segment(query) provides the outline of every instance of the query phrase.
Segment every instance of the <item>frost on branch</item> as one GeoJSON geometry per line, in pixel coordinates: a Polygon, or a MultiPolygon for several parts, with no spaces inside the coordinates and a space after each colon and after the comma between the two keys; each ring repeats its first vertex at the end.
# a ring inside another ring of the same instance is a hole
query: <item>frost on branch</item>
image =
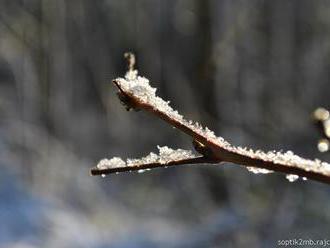
{"type": "Polygon", "coordinates": [[[127,167],[138,167],[145,164],[150,164],[157,163],[165,165],[169,162],[176,160],[182,160],[196,158],[196,155],[193,154],[192,151],[180,149],[175,150],[170,148],[166,146],[161,147],[157,146],[159,153],[158,155],[152,152],[148,155],[144,157],[137,159],[127,159],[126,162],[119,157],[115,157],[111,159],[103,159],[98,163],[97,168],[101,170],[104,169],[114,168],[127,167]]]}
{"type": "Polygon", "coordinates": [[[212,163],[229,162],[246,166],[248,170],[254,173],[259,173],[266,174],[275,171],[286,173],[289,181],[294,181],[301,177],[304,179],[308,178],[328,183],[330,183],[330,164],[321,161],[317,159],[313,160],[305,159],[296,155],[290,151],[284,153],[275,151],[266,152],[259,150],[255,151],[251,149],[232,145],[221,137],[217,137],[214,132],[205,127],[204,129],[199,123],[187,120],[169,105],[169,102],[164,100],[156,95],[156,88],[151,87],[147,78],[139,76],[137,70],[134,70],[132,66],[129,66],[129,70],[126,74],[125,78],[118,78],[112,81],[118,87],[120,99],[130,108],[142,109],[160,118],[165,121],[170,125],[191,136],[195,143],[200,144],[201,150],[196,149],[202,156],[194,156],[191,152],[179,149],[173,150],[167,147],[159,148],[159,156],[152,153],[141,159],[130,159],[125,162],[117,157],[109,160],[102,160],[98,166],[91,171],[98,175],[97,170],[108,170],[109,173],[121,171],[128,171],[132,168],[145,168],[163,167],[165,165],[175,165],[191,163],[212,163]]]}
{"type": "Polygon", "coordinates": [[[179,114],[177,110],[173,110],[173,108],[169,105],[170,101],[165,101],[161,98],[156,95],[157,89],[150,86],[148,78],[142,77],[137,75],[137,70],[127,71],[125,78],[118,78],[113,81],[120,89],[124,93],[126,97],[132,97],[137,100],[140,104],[144,104],[153,108],[153,109],[165,114],[169,117],[174,119],[178,122],[190,128],[194,131],[204,136],[208,137],[208,139],[218,140],[218,142],[225,142],[222,137],[218,138],[216,137],[213,131],[210,130],[206,127],[204,130],[199,123],[185,120],[183,116],[179,114]]]}
{"type": "Polygon", "coordinates": [[[101,170],[111,168],[117,168],[124,167],[126,166],[126,162],[122,160],[122,159],[118,157],[115,157],[111,159],[103,159],[98,163],[97,168],[101,170]]]}
{"type": "Polygon", "coordinates": [[[273,173],[273,171],[262,168],[253,167],[247,166],[247,170],[255,174],[266,174],[273,173]]]}
{"type": "Polygon", "coordinates": [[[114,172],[136,170],[142,172],[143,169],[151,169],[149,168],[164,166],[181,163],[192,163],[197,159],[201,157],[196,155],[190,150],[178,149],[172,149],[166,146],[161,147],[157,146],[158,150],[158,154],[151,152],[147,156],[137,159],[130,159],[130,158],[125,161],[119,157],[115,157],[111,159],[102,159],[94,169],[94,174],[101,174],[113,171],[114,172]]]}

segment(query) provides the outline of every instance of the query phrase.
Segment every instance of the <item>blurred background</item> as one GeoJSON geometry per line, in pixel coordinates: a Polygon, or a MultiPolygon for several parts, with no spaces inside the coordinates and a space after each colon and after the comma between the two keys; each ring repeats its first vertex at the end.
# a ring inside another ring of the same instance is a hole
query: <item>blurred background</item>
{"type": "Polygon", "coordinates": [[[234,144],[265,150],[291,150],[304,157],[330,160],[330,153],[320,154],[316,148],[320,135],[311,120],[311,113],[317,106],[330,107],[330,1],[320,0],[273,1],[269,0],[102,0],[98,1],[82,0],[0,0],[0,247],[30,248],[39,247],[275,247],[279,239],[330,239],[330,186],[316,182],[299,180],[291,184],[283,174],[256,175],[237,165],[227,164],[221,167],[206,165],[158,169],[143,174],[131,173],[109,176],[105,178],[89,176],[89,169],[105,156],[140,157],[157,150],[156,145],[192,149],[191,141],[188,137],[144,112],[126,112],[116,96],[111,79],[124,75],[126,68],[123,56],[124,51],[136,52],[139,73],[149,78],[159,94],[189,119],[199,121],[234,144]]]}

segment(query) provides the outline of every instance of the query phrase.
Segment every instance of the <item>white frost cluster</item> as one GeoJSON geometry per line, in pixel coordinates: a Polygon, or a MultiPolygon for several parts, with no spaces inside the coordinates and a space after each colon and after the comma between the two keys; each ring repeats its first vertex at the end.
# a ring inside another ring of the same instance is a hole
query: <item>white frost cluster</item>
{"type": "Polygon", "coordinates": [[[153,106],[154,106],[161,111],[169,114],[172,118],[183,120],[183,117],[180,115],[169,106],[169,102],[166,102],[162,99],[156,95],[156,88],[151,87],[148,79],[144,77],[138,76],[138,71],[136,70],[126,72],[125,78],[118,78],[115,80],[120,86],[124,91],[129,93],[133,96],[137,98],[144,103],[148,103],[153,106]]]}
{"type": "Polygon", "coordinates": [[[272,171],[267,169],[254,167],[246,167],[248,171],[249,171],[255,174],[268,174],[274,172],[272,171]]]}
{"type": "Polygon", "coordinates": [[[292,174],[288,174],[287,176],[286,174],[286,178],[291,182],[293,182],[299,179],[299,176],[297,175],[292,174]]]}
{"type": "MultiPolygon", "coordinates": [[[[129,167],[136,167],[147,164],[158,163],[166,165],[168,163],[172,161],[188,159],[197,157],[191,151],[182,149],[172,149],[166,146],[162,147],[158,146],[159,154],[152,153],[152,152],[148,155],[139,159],[127,159],[126,162],[119,157],[115,157],[111,159],[103,159],[98,163],[97,168],[101,170],[114,168],[129,167]]],[[[142,170],[138,172],[143,172],[142,170]]]]}
{"type": "Polygon", "coordinates": [[[115,168],[122,167],[126,166],[126,162],[122,160],[122,159],[118,157],[115,157],[111,159],[103,159],[98,163],[97,168],[100,169],[115,168]]]}
{"type": "MultiPolygon", "coordinates": [[[[251,149],[233,146],[221,137],[218,137],[210,130],[207,127],[203,128],[199,123],[185,120],[178,112],[170,107],[168,102],[165,101],[156,95],[156,88],[151,87],[147,78],[139,76],[137,70],[129,71],[124,78],[117,78],[116,81],[122,89],[124,91],[137,99],[141,102],[150,105],[157,111],[173,119],[181,125],[186,127],[204,138],[209,142],[214,144],[228,151],[255,159],[271,162],[278,164],[282,164],[287,166],[298,167],[306,171],[311,171],[330,176],[330,164],[317,160],[308,160],[300,157],[289,151],[285,153],[273,151],[267,152],[259,150],[255,151],[251,149]]],[[[167,162],[166,154],[171,154],[171,156],[180,156],[173,150],[169,151],[165,149],[160,150],[164,157],[160,160],[154,156],[158,155],[149,154],[144,160],[167,162]]],[[[248,170],[249,170],[255,173],[269,173],[268,170],[249,167],[248,170]]],[[[128,164],[138,163],[140,160],[129,160],[128,164]]]]}
{"type": "Polygon", "coordinates": [[[178,149],[174,150],[166,146],[162,147],[158,146],[159,154],[159,161],[161,164],[165,164],[171,161],[176,160],[182,160],[186,159],[195,158],[196,156],[189,150],[178,149]]]}
{"type": "MultiPolygon", "coordinates": [[[[312,160],[305,159],[299,156],[294,154],[291,150],[284,153],[280,152],[272,151],[268,152],[264,152],[260,150],[254,151],[251,149],[231,146],[225,148],[229,150],[240,154],[246,156],[256,159],[258,159],[269,162],[272,162],[276,164],[282,164],[288,166],[296,167],[308,171],[319,173],[326,175],[330,175],[330,164],[319,160],[318,159],[312,160]]],[[[289,176],[289,181],[291,181],[290,179],[294,177],[289,176]]]]}

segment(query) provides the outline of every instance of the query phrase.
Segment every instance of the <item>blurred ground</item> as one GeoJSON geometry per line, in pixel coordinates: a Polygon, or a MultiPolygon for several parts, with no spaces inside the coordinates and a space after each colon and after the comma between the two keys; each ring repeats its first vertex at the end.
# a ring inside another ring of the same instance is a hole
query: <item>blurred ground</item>
{"type": "Polygon", "coordinates": [[[120,104],[110,83],[111,79],[124,74],[125,66],[122,54],[128,50],[136,52],[140,74],[149,78],[162,97],[171,101],[172,105],[189,118],[199,121],[234,144],[269,150],[278,149],[291,150],[305,157],[330,160],[329,154],[319,154],[316,148],[318,134],[310,120],[310,114],[318,106],[329,108],[330,72],[330,1],[318,0],[275,1],[211,0],[104,0],[98,1],[0,0],[0,247],[126,247],[275,247],[278,239],[330,239],[330,186],[310,181],[288,182],[282,174],[255,175],[235,165],[186,167],[156,170],[142,174],[132,173],[102,178],[89,176],[88,169],[105,156],[139,157],[156,150],[156,145],[167,145],[174,148],[191,148],[191,141],[160,121],[141,112],[126,112],[120,104]]]}

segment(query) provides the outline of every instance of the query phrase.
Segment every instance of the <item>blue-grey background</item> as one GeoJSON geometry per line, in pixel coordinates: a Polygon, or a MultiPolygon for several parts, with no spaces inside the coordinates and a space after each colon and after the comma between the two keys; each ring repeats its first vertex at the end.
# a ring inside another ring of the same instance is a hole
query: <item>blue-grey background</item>
{"type": "Polygon", "coordinates": [[[315,149],[319,135],[310,118],[311,113],[317,106],[330,107],[330,1],[320,0],[266,0],[98,0],[0,0],[0,247],[30,248],[35,247],[250,247],[275,247],[278,239],[330,239],[330,186],[310,181],[288,182],[283,174],[255,175],[236,165],[228,164],[221,166],[191,166],[155,170],[142,174],[132,173],[110,176],[103,178],[89,176],[89,168],[95,165],[101,158],[114,156],[139,157],[156,150],[157,145],[191,149],[191,139],[157,119],[142,112],[126,112],[117,99],[111,79],[125,74],[123,53],[129,50],[136,53],[139,72],[150,79],[160,95],[187,117],[205,125],[234,144],[267,150],[291,150],[305,157],[330,160],[329,154],[321,154],[315,149]]]}

